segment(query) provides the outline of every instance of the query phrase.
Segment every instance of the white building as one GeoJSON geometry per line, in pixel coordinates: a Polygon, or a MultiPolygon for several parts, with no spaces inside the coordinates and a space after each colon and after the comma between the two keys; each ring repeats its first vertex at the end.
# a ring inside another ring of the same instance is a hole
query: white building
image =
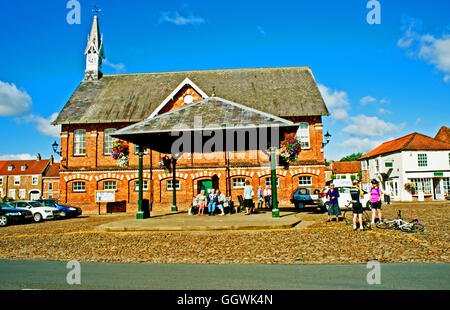
{"type": "Polygon", "coordinates": [[[367,154],[360,158],[363,173],[364,189],[370,188],[370,180],[375,179],[379,180],[383,191],[387,192],[391,195],[391,199],[396,201],[431,200],[444,200],[446,195],[450,195],[450,144],[418,133],[413,133],[406,136],[390,141],[384,143],[367,154]],[[414,190],[409,191],[404,187],[407,184],[414,184],[414,190]]]}

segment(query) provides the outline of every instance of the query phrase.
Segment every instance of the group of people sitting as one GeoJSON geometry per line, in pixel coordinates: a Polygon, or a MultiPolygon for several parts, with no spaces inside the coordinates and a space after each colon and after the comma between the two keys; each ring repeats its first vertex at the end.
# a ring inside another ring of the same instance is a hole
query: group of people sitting
{"type": "Polygon", "coordinates": [[[221,216],[225,215],[224,210],[224,206],[226,202],[226,198],[224,194],[219,190],[212,189],[208,196],[205,195],[205,191],[206,190],[202,189],[199,195],[194,198],[194,203],[198,208],[198,216],[204,216],[204,211],[207,206],[210,217],[215,215],[216,206],[221,212],[221,216]]]}

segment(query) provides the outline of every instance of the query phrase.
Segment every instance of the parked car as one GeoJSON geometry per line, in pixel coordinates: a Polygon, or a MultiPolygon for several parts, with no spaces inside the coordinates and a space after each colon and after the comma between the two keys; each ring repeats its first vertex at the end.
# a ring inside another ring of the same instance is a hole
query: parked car
{"type": "Polygon", "coordinates": [[[294,191],[291,198],[291,202],[294,204],[295,208],[300,209],[302,208],[306,205],[320,205],[320,196],[321,190],[316,188],[305,188],[301,187],[294,191]]]}
{"type": "Polygon", "coordinates": [[[59,217],[60,212],[57,208],[53,207],[48,207],[34,201],[15,201],[17,202],[12,202],[11,205],[17,208],[29,210],[32,212],[33,216],[35,222],[40,222],[43,220],[55,219],[59,217]]]}
{"type": "MultiPolygon", "coordinates": [[[[347,180],[334,180],[333,183],[336,189],[338,189],[340,197],[338,198],[338,202],[340,209],[351,209],[352,207],[351,203],[352,199],[351,196],[350,191],[353,187],[352,181],[347,180]]],[[[321,191],[320,206],[324,209],[328,210],[328,204],[326,194],[330,188],[327,186],[321,191]]],[[[369,198],[369,193],[363,191],[364,197],[359,199],[362,206],[368,209],[371,209],[371,206],[369,198]]]]}
{"type": "Polygon", "coordinates": [[[9,224],[11,222],[24,222],[31,221],[33,220],[33,216],[31,211],[23,209],[17,209],[13,206],[9,204],[2,202],[0,202],[0,226],[5,226],[9,224]]]}
{"type": "Polygon", "coordinates": [[[60,212],[60,216],[63,217],[76,217],[81,215],[82,213],[82,209],[78,207],[74,207],[61,204],[57,200],[53,199],[40,199],[35,201],[42,204],[45,206],[52,207],[56,207],[60,212]]]}

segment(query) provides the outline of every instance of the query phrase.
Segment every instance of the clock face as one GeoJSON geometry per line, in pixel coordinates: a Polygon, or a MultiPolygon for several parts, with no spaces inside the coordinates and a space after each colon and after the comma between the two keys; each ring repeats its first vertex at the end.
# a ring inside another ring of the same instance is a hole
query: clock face
{"type": "Polygon", "coordinates": [[[184,98],[184,103],[186,104],[190,104],[192,103],[194,99],[192,95],[186,95],[184,98]]]}

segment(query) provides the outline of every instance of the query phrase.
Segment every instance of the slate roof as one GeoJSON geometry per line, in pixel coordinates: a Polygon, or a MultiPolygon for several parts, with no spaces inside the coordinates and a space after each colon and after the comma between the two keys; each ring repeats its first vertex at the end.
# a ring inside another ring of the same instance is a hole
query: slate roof
{"type": "Polygon", "coordinates": [[[107,123],[120,122],[139,122],[148,118],[152,113],[173,91],[181,83],[188,78],[207,94],[218,96],[254,109],[281,117],[298,116],[329,115],[328,111],[309,67],[287,67],[280,68],[225,69],[221,70],[186,71],[155,73],[104,75],[99,81],[82,81],[53,124],[107,123]]]}
{"type": "Polygon", "coordinates": [[[164,153],[168,153],[173,142],[178,136],[171,133],[191,131],[201,131],[206,132],[211,129],[217,132],[223,132],[229,129],[239,132],[247,130],[265,127],[269,128],[265,137],[271,137],[269,133],[271,126],[276,126],[279,134],[284,130],[295,128],[297,125],[291,121],[263,112],[217,97],[211,97],[140,122],[121,129],[112,134],[113,137],[125,140],[143,146],[147,146],[164,153]]]}
{"type": "Polygon", "coordinates": [[[371,151],[359,159],[360,160],[369,158],[377,156],[383,154],[395,152],[400,151],[404,151],[411,150],[409,151],[424,150],[450,150],[450,143],[443,142],[416,132],[397,139],[389,141],[384,143],[380,146],[371,151]]]}

